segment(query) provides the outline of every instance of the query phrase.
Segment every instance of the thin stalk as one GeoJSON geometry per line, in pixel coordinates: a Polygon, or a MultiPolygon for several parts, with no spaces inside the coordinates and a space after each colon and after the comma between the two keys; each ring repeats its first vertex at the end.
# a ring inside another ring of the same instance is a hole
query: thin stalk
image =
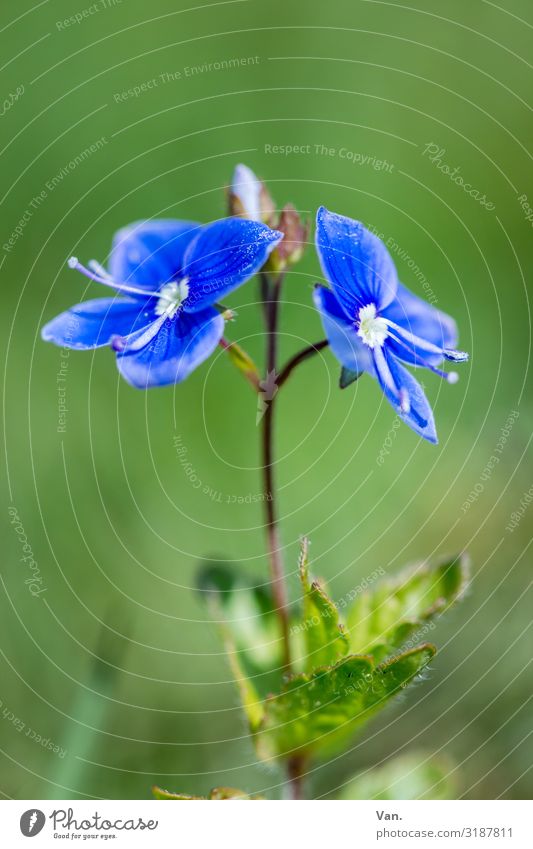
{"type": "Polygon", "coordinates": [[[260,301],[263,313],[263,317],[268,330],[269,307],[270,295],[270,286],[271,286],[268,272],[262,270],[259,274],[259,291],[260,301]]]}
{"type": "Polygon", "coordinates": [[[274,602],[280,622],[283,642],[283,657],[286,670],[290,670],[291,660],[289,636],[288,603],[278,526],[277,503],[273,469],[273,414],[274,406],[272,400],[268,405],[263,418],[263,466],[265,497],[265,524],[274,602]]]}
{"type": "MultiPolygon", "coordinates": [[[[303,350],[290,359],[278,376],[277,371],[278,347],[278,326],[279,304],[283,279],[283,274],[272,284],[265,275],[262,279],[262,288],[267,335],[266,366],[266,385],[263,399],[265,406],[262,422],[262,458],[265,499],[265,524],[273,597],[280,623],[283,643],[283,653],[285,672],[291,672],[291,652],[289,634],[288,602],[278,525],[277,498],[274,469],[274,404],[276,393],[286,381],[294,369],[301,363],[327,346],[327,340],[323,340],[303,350]]],[[[293,800],[302,800],[304,796],[304,783],[305,759],[298,754],[287,760],[287,786],[289,797],[293,800]]]]}
{"type": "Polygon", "coordinates": [[[325,339],[311,345],[299,352],[290,359],[282,370],[277,380],[277,386],[279,390],[286,381],[292,372],[299,364],[328,346],[329,342],[325,339]]]}
{"type": "Polygon", "coordinates": [[[288,787],[291,800],[303,800],[303,786],[305,766],[305,759],[301,756],[295,755],[288,760],[287,765],[288,787]]]}
{"type": "Polygon", "coordinates": [[[265,409],[262,421],[262,461],[265,498],[263,502],[265,506],[265,526],[273,595],[282,633],[284,667],[290,672],[291,660],[289,628],[288,602],[278,526],[277,503],[274,468],[274,403],[276,386],[274,382],[276,373],[277,355],[278,308],[283,277],[281,274],[272,287],[270,293],[270,300],[266,303],[267,337],[266,365],[267,371],[267,380],[273,391],[267,393],[272,396],[264,399],[265,409]]]}

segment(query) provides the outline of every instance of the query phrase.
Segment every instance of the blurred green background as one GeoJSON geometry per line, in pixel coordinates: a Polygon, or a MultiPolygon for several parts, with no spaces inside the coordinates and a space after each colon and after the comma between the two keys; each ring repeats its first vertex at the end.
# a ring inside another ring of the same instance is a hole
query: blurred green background
{"type": "MultiPolygon", "coordinates": [[[[471,798],[530,798],[533,791],[531,732],[531,506],[513,531],[505,529],[531,485],[530,315],[528,297],[533,242],[527,204],[532,204],[531,117],[533,18],[528,0],[400,4],[336,0],[321,4],[235,0],[217,3],[57,0],[36,4],[7,0],[1,9],[2,69],[2,187],[2,337],[5,342],[4,403],[6,468],[1,633],[0,789],[6,798],[149,798],[151,783],[199,794],[221,783],[278,796],[280,774],[256,763],[219,640],[193,590],[198,559],[215,554],[241,563],[260,581],[267,577],[260,502],[239,504],[237,499],[261,492],[255,398],[220,351],[181,386],[140,393],[118,379],[111,352],[70,353],[61,383],[62,353],[38,338],[42,323],[77,301],[104,293],[65,267],[69,254],[105,261],[115,229],[140,217],[170,216],[209,221],[224,214],[224,189],[237,162],[244,161],[266,180],[280,205],[289,200],[311,218],[320,204],[362,220],[399,245],[394,255],[402,280],[423,296],[429,286],[441,309],[454,313],[471,360],[454,388],[427,374],[424,383],[435,409],[440,445],[423,444],[408,428],[393,429],[394,415],[370,377],[339,393],[337,365],[329,351],[302,367],[280,397],[278,425],[280,504],[291,596],[297,599],[296,557],[299,534],[311,535],[314,571],[327,579],[334,598],[340,598],[379,566],[391,574],[413,559],[468,549],[474,564],[469,596],[431,635],[440,648],[428,679],[372,725],[344,756],[319,765],[312,775],[312,794],[326,796],[351,776],[396,754],[422,749],[451,757],[459,794],[471,798]],[[26,581],[30,574],[9,509],[15,510],[41,574],[43,592],[33,598],[26,581]],[[451,179],[423,152],[429,143],[444,149],[439,158],[483,196],[489,208],[451,179]],[[60,389],[66,392],[65,432],[58,432],[60,389]],[[301,153],[273,153],[269,145],[305,145],[301,153]],[[73,169],[68,163],[100,139],[100,146],[73,169]],[[189,473],[176,455],[176,437],[186,446],[189,473]],[[9,246],[9,237],[22,218],[21,235],[9,246]],[[499,462],[484,472],[500,441],[499,462]]],[[[312,248],[286,284],[282,323],[284,356],[321,337],[320,322],[311,305],[311,287],[321,274],[312,248]]],[[[239,314],[229,333],[261,361],[264,340],[254,281],[230,297],[239,314]]]]}

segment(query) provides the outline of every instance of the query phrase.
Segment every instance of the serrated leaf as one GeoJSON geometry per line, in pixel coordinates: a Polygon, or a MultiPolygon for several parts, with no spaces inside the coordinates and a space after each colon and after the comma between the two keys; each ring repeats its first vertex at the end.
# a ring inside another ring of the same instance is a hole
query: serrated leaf
{"type": "Polygon", "coordinates": [[[310,671],[318,667],[333,665],[349,652],[349,641],[343,627],[339,622],[339,615],[335,605],[317,581],[311,582],[309,578],[309,559],[308,552],[309,544],[307,538],[302,538],[299,562],[299,573],[303,591],[303,617],[301,621],[296,620],[291,627],[291,635],[301,634],[303,636],[305,668],[310,671]]]}
{"type": "Polygon", "coordinates": [[[339,386],[341,389],[345,389],[354,382],[358,380],[363,373],[363,371],[353,371],[343,366],[341,369],[339,380],[339,386]]]}
{"type": "Polygon", "coordinates": [[[348,613],[347,626],[351,651],[355,653],[372,654],[378,661],[402,647],[408,648],[420,641],[427,635],[427,623],[450,607],[463,593],[467,582],[468,562],[464,554],[432,564],[424,563],[407,569],[394,579],[382,581],[374,587],[360,594],[355,600],[348,613]]]}
{"type": "Polygon", "coordinates": [[[226,787],[220,787],[212,789],[206,797],[175,793],[163,789],[155,785],[152,789],[152,793],[155,799],[162,800],[251,800],[261,798],[251,796],[243,791],[234,788],[226,787]]]}
{"type": "Polygon", "coordinates": [[[256,744],[259,755],[265,759],[288,757],[292,755],[309,756],[323,749],[332,749],[349,737],[356,729],[382,708],[424,669],[435,653],[435,648],[428,643],[377,666],[371,657],[347,657],[332,667],[294,676],[286,682],[280,694],[267,698],[264,704],[265,715],[256,735],[256,744]]]}
{"type": "Polygon", "coordinates": [[[194,796],[185,794],[181,794],[175,793],[171,791],[166,790],[155,785],[152,788],[152,794],[154,799],[161,800],[200,800],[208,797],[194,796]]]}
{"type": "Polygon", "coordinates": [[[340,796],[343,800],[416,800],[420,799],[443,800],[456,798],[456,786],[452,776],[453,766],[444,756],[437,757],[427,753],[419,752],[394,758],[382,766],[375,768],[364,774],[355,777],[345,785],[340,796]]]}

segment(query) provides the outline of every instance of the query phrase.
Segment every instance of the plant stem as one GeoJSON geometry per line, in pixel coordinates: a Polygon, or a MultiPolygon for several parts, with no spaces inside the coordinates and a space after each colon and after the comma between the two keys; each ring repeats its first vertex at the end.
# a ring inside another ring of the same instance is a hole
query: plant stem
{"type": "MultiPolygon", "coordinates": [[[[273,597],[280,623],[283,645],[284,668],[288,674],[291,670],[291,651],[289,633],[288,601],[279,535],[274,467],[274,404],[276,393],[286,381],[296,366],[321,350],[328,345],[327,340],[323,340],[303,350],[290,359],[278,376],[276,371],[278,351],[278,324],[279,304],[283,279],[281,274],[271,286],[266,276],[262,278],[262,287],[267,334],[266,367],[266,380],[264,386],[263,399],[264,407],[262,439],[262,452],[265,499],[265,525],[269,558],[273,597]]],[[[303,789],[305,761],[301,755],[295,755],[287,761],[287,783],[290,799],[295,800],[303,800],[303,789]]]]}
{"type": "Polygon", "coordinates": [[[270,299],[265,305],[265,313],[267,321],[267,350],[266,354],[267,386],[266,395],[272,397],[263,397],[265,408],[262,423],[262,455],[264,484],[265,524],[271,576],[273,597],[280,623],[283,643],[283,658],[286,671],[290,671],[291,661],[289,629],[288,603],[278,527],[277,504],[274,469],[274,404],[276,385],[278,311],[283,275],[280,275],[271,288],[270,299]],[[267,391],[270,386],[273,391],[267,391]]]}
{"type": "Polygon", "coordinates": [[[277,507],[273,469],[273,403],[269,402],[263,420],[263,466],[266,497],[264,501],[266,508],[266,532],[271,574],[273,596],[282,632],[284,665],[289,672],[291,663],[289,636],[288,605],[278,526],[277,507]]]}
{"type": "Polygon", "coordinates": [[[303,800],[303,783],[305,764],[305,759],[301,756],[295,755],[288,760],[287,765],[287,770],[290,799],[295,800],[303,800]]]}
{"type": "Polygon", "coordinates": [[[262,270],[259,274],[259,282],[260,286],[259,290],[260,294],[260,299],[265,318],[268,324],[267,318],[268,314],[270,294],[270,282],[268,272],[262,270]]]}
{"type": "Polygon", "coordinates": [[[277,384],[278,390],[282,386],[289,377],[293,370],[299,364],[328,346],[329,342],[325,339],[311,345],[299,352],[289,360],[281,372],[277,380],[277,384]]]}

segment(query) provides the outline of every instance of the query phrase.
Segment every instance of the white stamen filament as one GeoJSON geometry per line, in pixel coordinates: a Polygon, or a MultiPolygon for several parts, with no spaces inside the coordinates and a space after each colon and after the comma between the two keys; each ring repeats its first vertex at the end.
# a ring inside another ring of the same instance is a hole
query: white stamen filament
{"type": "Polygon", "coordinates": [[[112,341],[112,346],[114,350],[120,353],[130,353],[143,349],[153,339],[169,316],[168,312],[163,313],[154,321],[141,331],[135,331],[128,336],[123,337],[119,336],[114,337],[112,341]],[[128,341],[134,337],[133,341],[128,341]]]}
{"type": "Polygon", "coordinates": [[[382,319],[388,328],[393,328],[400,336],[404,340],[426,352],[432,354],[437,354],[448,359],[459,362],[468,360],[468,353],[446,348],[439,347],[428,341],[412,333],[389,319],[382,319]]]}
{"type": "Polygon", "coordinates": [[[88,260],[88,268],[96,274],[102,278],[111,282],[112,282],[112,278],[108,271],[95,259],[88,260]]]}
{"type": "Polygon", "coordinates": [[[104,276],[83,266],[76,257],[70,257],[67,264],[72,269],[79,271],[87,277],[95,282],[108,286],[120,292],[125,292],[142,296],[146,298],[155,297],[159,297],[159,292],[154,292],[126,284],[115,282],[107,272],[104,276]]]}
{"type": "MultiPolygon", "coordinates": [[[[445,380],[450,384],[454,384],[458,382],[459,376],[457,372],[451,372],[447,373],[428,362],[422,357],[417,355],[417,352],[413,349],[403,340],[394,334],[389,332],[389,337],[408,352],[415,356],[415,361],[414,365],[425,367],[445,380]]],[[[439,354],[442,358],[443,353],[439,354]]]]}

